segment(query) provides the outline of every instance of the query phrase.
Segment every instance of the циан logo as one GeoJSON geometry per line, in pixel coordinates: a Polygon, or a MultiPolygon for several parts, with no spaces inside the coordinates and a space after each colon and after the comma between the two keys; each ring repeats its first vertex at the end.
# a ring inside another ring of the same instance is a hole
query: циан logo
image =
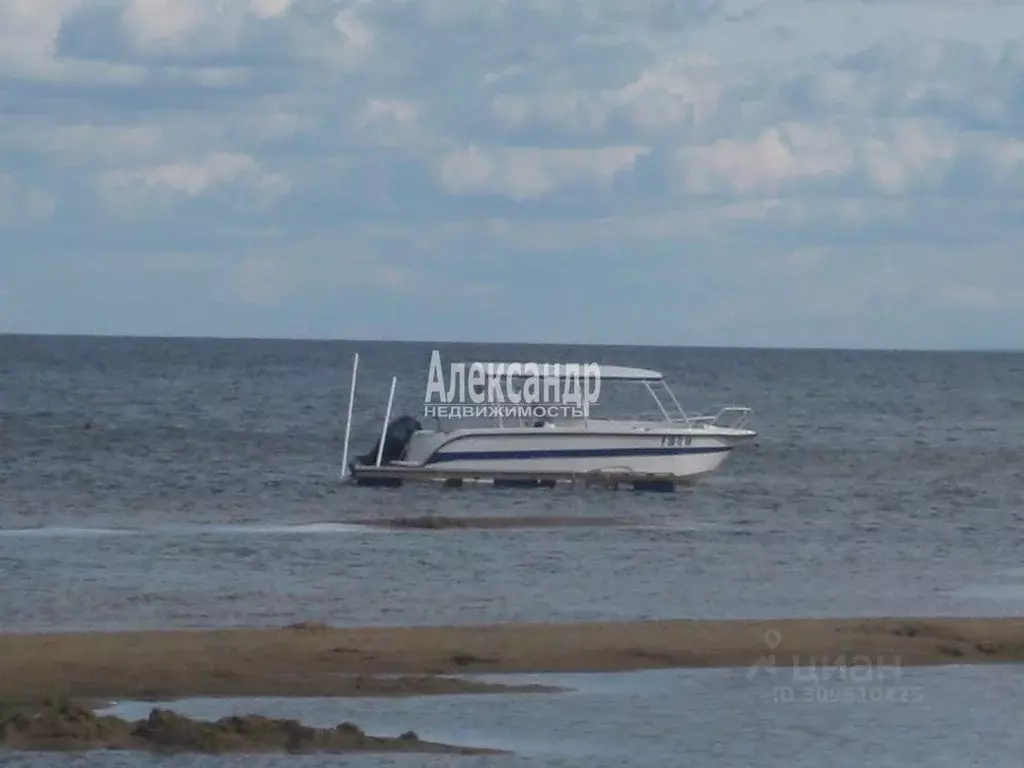
{"type": "Polygon", "coordinates": [[[804,702],[829,703],[917,703],[923,700],[923,689],[919,686],[904,685],[902,662],[899,656],[888,658],[884,656],[872,657],[863,654],[827,656],[793,654],[788,664],[779,662],[787,656],[777,653],[783,635],[775,629],[765,632],[763,640],[768,649],[746,672],[747,679],[753,681],[764,672],[775,681],[772,691],[772,699],[777,703],[804,702]]]}

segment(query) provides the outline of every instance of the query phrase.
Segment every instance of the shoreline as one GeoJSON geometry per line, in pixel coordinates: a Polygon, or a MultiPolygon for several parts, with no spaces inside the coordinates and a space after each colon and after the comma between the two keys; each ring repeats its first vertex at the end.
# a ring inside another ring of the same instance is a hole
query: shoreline
{"type": "Polygon", "coordinates": [[[129,699],[157,701],[196,696],[399,696],[465,693],[551,692],[553,687],[500,685],[459,677],[474,674],[608,672],[662,668],[751,667],[773,657],[774,666],[905,666],[1024,662],[1024,618],[888,618],[724,620],[660,620],[613,622],[527,623],[435,627],[332,627],[312,622],[281,628],[198,629],[28,634],[0,634],[0,673],[6,699],[31,700],[59,695],[87,699],[129,699]]]}
{"type": "Polygon", "coordinates": [[[167,709],[152,708],[147,718],[132,721],[115,715],[98,713],[86,703],[69,700],[52,700],[26,705],[0,703],[0,750],[19,752],[90,752],[98,750],[118,752],[237,754],[283,753],[287,754],[403,753],[466,755],[508,754],[503,750],[423,740],[412,729],[395,736],[372,735],[348,720],[331,727],[321,728],[306,726],[296,719],[274,718],[254,714],[226,716],[214,721],[191,718],[167,709]]]}

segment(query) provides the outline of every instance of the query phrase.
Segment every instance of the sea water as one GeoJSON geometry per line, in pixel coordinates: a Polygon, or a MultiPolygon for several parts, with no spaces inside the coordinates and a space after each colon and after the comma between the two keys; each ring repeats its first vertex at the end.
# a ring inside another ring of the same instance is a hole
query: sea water
{"type": "MultiPolygon", "coordinates": [[[[0,617],[4,631],[277,625],[301,621],[372,625],[538,620],[893,615],[1015,615],[1024,610],[1022,435],[1024,431],[1024,356],[1011,354],[560,347],[303,342],[0,337],[0,617]],[[431,349],[451,360],[591,361],[664,370],[684,407],[752,406],[759,439],[700,485],[671,494],[545,489],[358,488],[338,483],[352,352],[361,351],[352,451],[368,451],[380,432],[391,375],[400,377],[393,414],[421,414],[431,349]],[[357,520],[426,515],[605,516],[622,519],[613,527],[427,531],[368,529],[357,520]]],[[[526,742],[528,736],[569,744],[564,728],[587,734],[606,728],[625,746],[601,764],[799,764],[800,756],[850,754],[876,765],[941,764],[940,755],[978,755],[984,765],[1020,765],[1021,746],[995,713],[1020,695],[1003,672],[949,668],[928,672],[928,702],[895,710],[871,702],[855,708],[800,705],[745,705],[713,673],[682,672],[658,695],[620,693],[606,716],[582,706],[547,737],[528,720],[533,707],[569,713],[579,698],[465,697],[343,704],[352,715],[393,712],[395,727],[421,729],[436,709],[439,729],[475,726],[475,733],[526,742]],[[957,737],[971,738],[973,752],[951,750],[957,737]],[[629,715],[632,700],[647,720],[629,715]]]]}

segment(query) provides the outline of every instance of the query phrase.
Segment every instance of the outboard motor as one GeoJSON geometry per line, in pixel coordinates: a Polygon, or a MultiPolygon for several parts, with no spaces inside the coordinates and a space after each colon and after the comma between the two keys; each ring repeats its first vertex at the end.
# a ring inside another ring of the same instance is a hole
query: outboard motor
{"type": "MultiPolygon", "coordinates": [[[[414,433],[422,428],[420,422],[412,416],[404,415],[391,421],[386,430],[384,437],[384,446],[381,458],[381,464],[384,465],[400,459],[403,455],[410,439],[414,433]]],[[[375,464],[380,442],[379,438],[371,451],[357,458],[358,465],[371,466],[375,464]]]]}

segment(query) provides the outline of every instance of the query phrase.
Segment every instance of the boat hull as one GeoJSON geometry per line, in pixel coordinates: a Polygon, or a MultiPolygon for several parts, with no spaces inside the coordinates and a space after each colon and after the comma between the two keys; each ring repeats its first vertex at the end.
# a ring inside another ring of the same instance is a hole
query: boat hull
{"type": "Polygon", "coordinates": [[[525,473],[564,472],[576,473],[611,472],[626,474],[649,474],[681,477],[706,474],[718,469],[732,450],[732,446],[711,444],[671,447],[653,443],[621,439],[614,444],[588,445],[588,441],[564,441],[563,445],[532,445],[527,441],[506,440],[500,447],[490,441],[469,441],[441,450],[421,466],[443,471],[468,472],[509,471],[525,473]]]}
{"type": "Polygon", "coordinates": [[[682,478],[696,478],[713,472],[721,466],[736,445],[754,434],[746,432],[700,434],[700,430],[647,432],[612,430],[506,429],[497,430],[466,430],[444,435],[440,433],[424,433],[421,440],[413,440],[402,466],[440,474],[488,476],[513,473],[519,475],[567,475],[597,473],[612,473],[625,476],[652,476],[682,478]]]}

